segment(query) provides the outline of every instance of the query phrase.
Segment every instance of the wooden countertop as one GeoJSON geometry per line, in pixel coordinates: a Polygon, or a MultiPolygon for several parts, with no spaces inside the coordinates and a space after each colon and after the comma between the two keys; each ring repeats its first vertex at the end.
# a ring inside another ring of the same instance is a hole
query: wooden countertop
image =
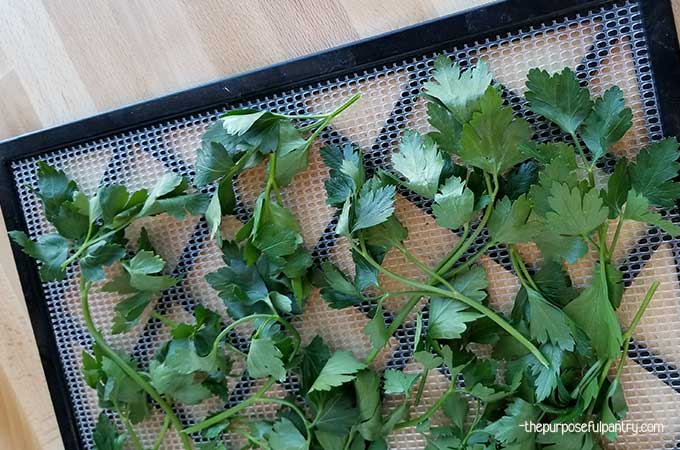
{"type": "MultiPolygon", "coordinates": [[[[0,4],[0,140],[178,90],[236,73],[338,45],[485,3],[490,0],[287,0],[220,1],[216,0],[2,0],[0,4]]],[[[63,449],[4,226],[0,219],[0,400],[0,449],[24,450],[54,450],[63,449]]],[[[674,0],[677,23],[680,16],[680,0],[674,0]]]]}

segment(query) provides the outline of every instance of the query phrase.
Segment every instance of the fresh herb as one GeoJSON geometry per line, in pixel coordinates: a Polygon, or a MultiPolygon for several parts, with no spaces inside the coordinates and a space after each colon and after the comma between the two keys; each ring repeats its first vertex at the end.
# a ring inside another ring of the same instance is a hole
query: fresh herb
{"type": "Polygon", "coordinates": [[[628,329],[623,330],[615,315],[623,295],[623,277],[613,257],[625,221],[643,222],[676,236],[680,230],[659,208],[673,206],[680,197],[678,142],[667,138],[642,149],[634,160],[619,159],[610,175],[599,172],[598,165],[630,128],[632,115],[619,88],[613,86],[596,99],[569,68],[554,74],[533,68],[528,75],[526,98],[530,110],[564,132],[555,142],[534,142],[531,125],[505,104],[503,87],[494,82],[484,61],[465,70],[442,56],[435,61],[432,80],[422,85],[432,132],[405,131],[389,171],[366,172],[361,150],[348,144],[320,149],[329,174],[325,184],[327,203],[338,209],[336,233],[349,241],[354,271],[348,275],[328,259],[316,266],[304,247],[299,222],[285,205],[282,191],[305,166],[313,142],[335,117],[357,100],[356,96],[327,114],[291,115],[252,110],[227,111],[205,134],[197,157],[195,183],[210,195],[191,192],[187,180],[165,174],[152,189],[129,193],[124,186],[105,186],[88,196],[62,171],[39,162],[37,195],[55,232],[32,239],[22,232],[11,232],[12,239],[39,262],[44,282],[70,277],[78,263],[83,319],[94,341],[91,351],[82,353],[84,381],[97,391],[100,406],[117,415],[124,433],[102,412],[92,436],[98,450],[144,449],[134,428],[158,406],[166,416],[152,448],[159,449],[170,427],[178,432],[184,449],[224,450],[223,433],[239,434],[247,447],[271,450],[386,450],[388,436],[396,430],[414,427],[426,440],[427,449],[599,449],[599,437],[590,434],[538,435],[521,429],[524,422],[617,422],[628,412],[620,380],[628,343],[659,285],[653,282],[628,329]],[[226,325],[219,314],[197,305],[192,323],[176,323],[151,307],[152,301],[177,282],[143,228],[137,245],[128,244],[124,230],[137,219],[160,214],[204,214],[211,235],[221,250],[224,264],[205,277],[217,293],[230,319],[226,325]],[[363,361],[347,350],[329,348],[318,335],[305,347],[295,327],[312,288],[334,309],[370,305],[370,318],[364,330],[372,349],[363,361]],[[166,326],[170,335],[145,368],[110,345],[92,320],[88,297],[93,284],[107,278],[102,290],[121,295],[111,326],[114,334],[128,332],[148,314],[166,326]],[[432,268],[407,248],[408,229],[400,221],[395,209],[396,192],[411,192],[432,211],[436,223],[459,236],[456,245],[432,268]],[[487,275],[479,260],[492,248],[506,252],[520,286],[510,315],[500,314],[490,306],[487,275]],[[267,174],[263,192],[257,198],[251,216],[231,239],[221,233],[222,217],[236,211],[235,177],[266,160],[267,174]],[[426,307],[415,312],[413,358],[423,369],[374,371],[371,365],[399,328],[405,325],[424,298],[426,307]],[[174,403],[193,405],[214,398],[227,401],[229,377],[249,378],[258,387],[248,398],[186,427],[173,411],[174,403]],[[589,284],[577,290],[564,267],[590,252],[598,258],[589,284]],[[441,395],[421,414],[413,414],[422,399],[430,370],[446,372],[450,380],[441,395]],[[399,253],[421,271],[424,278],[408,278],[383,265],[389,252],[399,253]],[[543,255],[541,267],[526,266],[518,244],[535,243],[543,255]],[[253,420],[244,411],[255,404],[272,404],[277,414],[266,420],[253,420]],[[272,396],[273,385],[295,380],[299,386],[298,396],[272,396]],[[386,302],[402,295],[409,300],[392,318],[386,314],[386,302]],[[474,352],[476,343],[491,346],[486,357],[474,352]],[[382,281],[389,278],[402,288],[388,291],[382,281]],[[192,438],[200,436],[203,442],[195,447],[192,438]]]}

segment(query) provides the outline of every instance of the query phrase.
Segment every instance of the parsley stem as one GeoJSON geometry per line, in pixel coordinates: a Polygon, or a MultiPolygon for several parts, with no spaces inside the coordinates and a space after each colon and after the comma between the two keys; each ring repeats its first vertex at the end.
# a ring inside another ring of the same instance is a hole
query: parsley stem
{"type": "MultiPolygon", "coordinates": [[[[90,285],[81,274],[80,279],[80,288],[81,306],[84,321],[89,332],[95,342],[106,356],[110,359],[129,377],[149,395],[161,408],[169,418],[173,426],[177,431],[182,430],[182,424],[172,409],[172,408],[150,384],[114,350],[109,346],[104,337],[95,325],[90,312],[88,300],[91,283],[90,285]]],[[[180,437],[184,450],[192,450],[193,448],[191,441],[188,437],[180,433],[180,437]]]]}
{"type": "Polygon", "coordinates": [[[224,421],[237,413],[259,401],[270,388],[274,385],[276,381],[274,378],[270,378],[256,393],[234,406],[225,410],[220,413],[209,418],[190,427],[181,430],[180,436],[185,436],[205,429],[224,421]]]}
{"type": "Polygon", "coordinates": [[[159,450],[163,442],[168,430],[170,425],[170,421],[169,416],[166,415],[163,422],[161,429],[154,442],[152,450],[159,450]]]}
{"type": "Polygon", "coordinates": [[[473,255],[465,260],[465,262],[446,274],[446,278],[450,278],[467,269],[475,263],[479,258],[485,254],[487,250],[497,244],[494,240],[489,240],[473,255]]]}
{"type": "Polygon", "coordinates": [[[481,410],[481,401],[478,399],[476,399],[475,415],[474,419],[463,440],[461,444],[461,448],[464,448],[467,442],[474,431],[477,425],[482,417],[481,410]]]}
{"type": "Polygon", "coordinates": [[[581,145],[580,141],[575,132],[570,133],[570,134],[577,150],[581,158],[582,158],[583,164],[587,171],[590,184],[593,188],[595,185],[595,181],[593,171],[593,166],[589,162],[587,158],[581,145]]]}
{"type": "Polygon", "coordinates": [[[119,414],[126,430],[132,441],[135,450],[144,450],[143,446],[138,436],[127,415],[121,412],[120,408],[117,402],[113,399],[113,404],[115,409],[119,414]]]}
{"type": "Polygon", "coordinates": [[[615,231],[613,238],[608,250],[608,260],[611,261],[622,230],[626,208],[627,205],[624,205],[623,209],[620,215],[615,231]]]}
{"type": "MultiPolygon", "coordinates": [[[[371,265],[384,274],[404,284],[412,286],[419,290],[428,291],[432,294],[449,298],[460,301],[486,316],[502,328],[525,347],[546,367],[550,367],[550,364],[540,351],[524,336],[504,319],[494,311],[484,305],[480,302],[473,300],[454,289],[448,282],[437,275],[447,289],[443,289],[420,282],[406,278],[383,267],[372,258],[367,252],[363,251],[354,243],[352,243],[352,248],[363,256],[367,261],[371,265]]],[[[388,330],[389,333],[394,322],[388,330]]],[[[434,271],[430,274],[434,277],[434,271]]]]}
{"type": "Polygon", "coordinates": [[[400,429],[415,426],[424,421],[428,419],[439,410],[450,394],[455,393],[455,380],[453,380],[446,392],[443,393],[430,407],[427,411],[418,417],[399,423],[395,425],[395,429],[400,429]]]}
{"type": "Polygon", "coordinates": [[[511,262],[516,273],[521,283],[521,284],[534,290],[534,291],[541,292],[537,285],[534,281],[529,273],[527,268],[524,262],[514,246],[510,246],[510,250],[511,262]]]}

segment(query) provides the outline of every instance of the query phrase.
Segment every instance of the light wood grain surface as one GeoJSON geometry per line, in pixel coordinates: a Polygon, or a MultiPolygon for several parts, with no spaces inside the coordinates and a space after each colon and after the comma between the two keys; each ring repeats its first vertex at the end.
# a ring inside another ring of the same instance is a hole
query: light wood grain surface
{"type": "MultiPolygon", "coordinates": [[[[489,0],[253,0],[247,1],[187,0],[0,0],[0,140],[42,128],[51,126],[258,67],[327,48],[482,4],[489,0]]],[[[0,450],[63,449],[3,223],[0,220],[0,450]]],[[[680,0],[674,0],[677,23],[680,0]]]]}

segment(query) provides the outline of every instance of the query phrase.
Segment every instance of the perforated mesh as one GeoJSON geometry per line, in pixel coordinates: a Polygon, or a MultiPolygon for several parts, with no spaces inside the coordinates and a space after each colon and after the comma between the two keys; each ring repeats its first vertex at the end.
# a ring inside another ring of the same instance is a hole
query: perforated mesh
{"type": "MultiPolygon", "coordinates": [[[[531,121],[540,140],[560,138],[559,130],[528,112],[521,97],[527,69],[537,66],[555,70],[570,65],[596,95],[615,83],[624,89],[627,104],[634,110],[633,128],[598,170],[609,171],[616,157],[633,156],[641,146],[662,136],[640,11],[634,2],[558,21],[448,51],[463,67],[481,58],[487,61],[497,81],[505,86],[505,96],[515,111],[531,121]]],[[[617,259],[625,273],[626,291],[619,315],[624,324],[629,321],[651,280],[659,279],[662,283],[630,347],[622,381],[633,421],[664,423],[664,434],[623,436],[610,448],[641,449],[674,448],[680,435],[680,380],[675,364],[680,358],[677,260],[680,243],[655,228],[631,224],[625,227],[617,259]]],[[[390,156],[404,128],[428,129],[423,100],[417,96],[422,83],[429,77],[434,55],[427,55],[241,105],[292,113],[332,110],[355,92],[362,92],[362,99],[333,123],[333,128],[322,136],[323,143],[353,142],[365,150],[368,169],[389,168],[390,156]]],[[[36,165],[38,158],[64,170],[89,194],[102,184],[123,183],[131,189],[151,186],[164,171],[191,176],[200,136],[224,109],[185,117],[14,163],[13,169],[31,236],[35,237],[51,231],[36,196],[24,186],[36,186],[36,165]]],[[[189,319],[193,305],[200,303],[222,312],[221,303],[202,277],[222,265],[218,250],[209,238],[204,220],[177,221],[167,216],[144,220],[154,243],[175,274],[183,274],[182,282],[164,293],[155,308],[175,319],[189,319]]],[[[43,285],[79,428],[87,448],[92,448],[91,432],[98,411],[95,393],[84,384],[80,371],[80,351],[91,347],[80,312],[75,269],[69,271],[67,280],[43,285]]],[[[334,238],[334,211],[325,204],[323,181],[327,174],[318,154],[319,143],[313,150],[309,167],[284,191],[284,200],[301,222],[306,245],[318,260],[329,257],[346,269],[350,263],[347,243],[334,238]]],[[[367,319],[368,306],[340,311],[330,310],[314,291],[303,316],[295,321],[306,343],[318,333],[335,349],[350,349],[362,358],[370,347],[362,331],[367,319]]],[[[426,202],[404,191],[397,201],[397,214],[410,230],[407,248],[432,266],[448,251],[459,237],[435,224],[426,202]]],[[[519,286],[504,248],[492,248],[482,260],[490,281],[489,293],[493,307],[506,313],[519,286]]],[[[167,339],[168,329],[152,318],[125,335],[109,336],[116,347],[133,354],[143,368],[162,339],[167,339]]],[[[375,368],[394,367],[416,370],[416,364],[411,360],[413,325],[411,321],[400,329],[375,364],[375,368]]],[[[263,184],[262,166],[240,176],[237,185],[240,204],[238,218],[244,220],[263,184]]],[[[108,331],[116,295],[99,292],[97,284],[90,300],[97,325],[108,331]]],[[[444,374],[431,371],[420,413],[439,396],[448,383],[444,374]]],[[[187,425],[226,405],[214,401],[190,408],[177,408],[180,417],[187,425]]],[[[414,429],[405,429],[389,438],[393,448],[423,448],[424,442],[414,429]]],[[[226,406],[234,405],[257,389],[257,384],[245,379],[230,382],[231,399],[226,406]]],[[[386,265],[401,274],[420,278],[420,273],[398,254],[388,254],[386,265]]],[[[577,284],[582,286],[591,274],[594,258],[588,257],[568,269],[577,284]]],[[[138,428],[144,444],[150,446],[162,420],[159,413],[138,428]]],[[[296,391],[295,378],[273,388],[280,397],[296,391]]],[[[386,305],[386,320],[399,310],[405,299],[391,299],[386,305]]],[[[539,263],[537,250],[530,246],[523,246],[522,253],[531,264],[539,263]]],[[[181,449],[176,433],[166,440],[166,449],[181,449]]],[[[271,415],[269,407],[257,406],[248,411],[257,416],[271,415]]],[[[133,242],[142,224],[138,224],[127,233],[133,242]]],[[[237,219],[226,220],[225,229],[236,229],[237,219]]],[[[472,252],[487,239],[481,236],[472,252]]],[[[390,290],[392,281],[383,280],[390,290]]]]}

